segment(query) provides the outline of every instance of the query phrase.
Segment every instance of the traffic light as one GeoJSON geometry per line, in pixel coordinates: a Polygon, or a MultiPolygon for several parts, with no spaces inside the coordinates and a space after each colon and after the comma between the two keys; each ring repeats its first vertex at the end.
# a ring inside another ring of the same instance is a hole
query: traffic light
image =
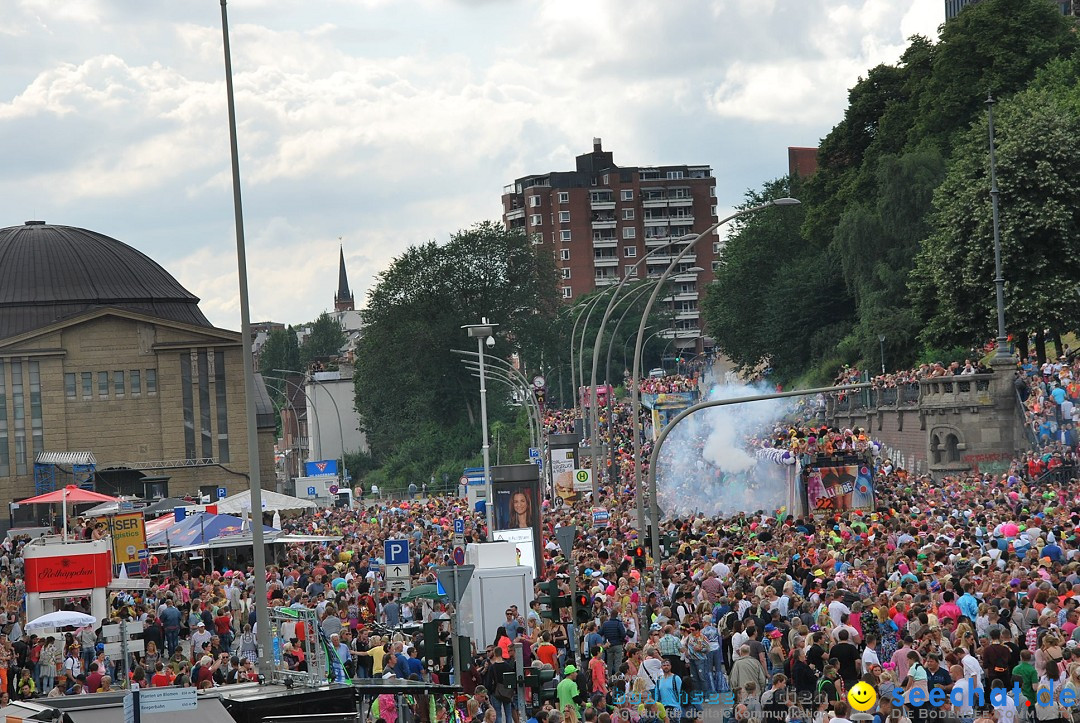
{"type": "Polygon", "coordinates": [[[540,583],[539,588],[543,594],[537,597],[538,603],[543,606],[545,605],[549,608],[540,612],[542,618],[548,619],[558,622],[561,618],[561,609],[570,606],[571,602],[569,595],[561,595],[558,586],[558,580],[551,580],[551,581],[540,583]]]}
{"type": "Polygon", "coordinates": [[[634,548],[632,555],[634,562],[634,567],[640,571],[644,571],[647,566],[647,558],[646,547],[639,545],[634,548]]]}
{"type": "Polygon", "coordinates": [[[423,624],[422,633],[422,651],[424,659],[428,662],[429,669],[435,671],[442,671],[449,670],[452,666],[452,660],[453,652],[451,646],[440,638],[440,624],[446,621],[435,620],[423,624]]]}
{"type": "Polygon", "coordinates": [[[579,592],[574,599],[574,618],[577,624],[581,624],[585,623],[592,619],[593,615],[591,607],[591,600],[588,594],[579,592]]]}
{"type": "Polygon", "coordinates": [[[555,671],[551,668],[538,669],[530,666],[524,669],[524,684],[532,690],[531,701],[533,711],[539,709],[547,702],[555,702],[557,698],[557,691],[555,686],[548,685],[554,680],[555,671]]]}
{"type": "Polygon", "coordinates": [[[679,550],[679,536],[677,532],[673,531],[669,531],[662,539],[662,545],[664,550],[665,558],[673,556],[679,550]]]}

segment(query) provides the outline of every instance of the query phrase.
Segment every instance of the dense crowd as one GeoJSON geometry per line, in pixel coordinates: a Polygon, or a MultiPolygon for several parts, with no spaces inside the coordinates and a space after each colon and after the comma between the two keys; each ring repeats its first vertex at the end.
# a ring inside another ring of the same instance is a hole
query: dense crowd
{"type": "MultiPolygon", "coordinates": [[[[1014,460],[1005,474],[915,475],[879,457],[874,474],[876,509],[800,518],[774,507],[721,515],[673,515],[660,525],[665,554],[639,570],[631,553],[643,540],[634,528],[630,408],[619,402],[600,421],[615,437],[617,471],[598,499],[543,506],[543,579],[555,579],[568,594],[571,580],[589,597],[593,617],[583,625],[546,619],[535,601],[527,610],[507,609],[507,621],[493,640],[476,640],[473,664],[461,674],[462,694],[457,700],[416,704],[414,717],[426,722],[451,718],[490,723],[524,719],[498,675],[510,665],[512,643],[521,643],[527,666],[554,668],[556,701],[534,715],[538,723],[611,720],[666,721],[713,700],[726,703],[739,721],[785,720],[812,723],[850,720],[845,693],[862,680],[879,692],[872,714],[881,722],[925,721],[931,712],[912,691],[989,691],[1018,685],[1026,702],[1044,688],[1080,685],[1080,482],[1070,473],[1047,485],[1044,471],[1068,467],[1076,448],[1059,439],[1014,460]],[[553,540],[556,527],[570,524],[580,531],[573,555],[566,560],[553,540]],[[591,509],[599,503],[612,515],[605,527],[594,527],[591,509]],[[905,706],[892,705],[898,687],[905,706]]],[[[371,565],[386,538],[413,540],[411,570],[417,583],[431,580],[433,567],[448,562],[454,518],[465,518],[467,542],[485,539],[484,518],[456,497],[369,504],[358,510],[321,510],[285,519],[289,531],[343,536],[341,542],[292,544],[268,571],[271,604],[315,609],[334,650],[352,676],[442,680],[446,675],[418,654],[423,641],[402,624],[447,617],[440,601],[403,602],[374,584],[381,573],[371,565]]],[[[131,660],[129,676],[143,685],[217,686],[242,682],[255,676],[253,581],[245,559],[212,571],[178,555],[153,567],[149,591],[113,594],[111,615],[144,621],[146,651],[131,660]]],[[[0,698],[86,694],[125,685],[123,668],[105,654],[96,630],[88,628],[40,638],[22,631],[20,539],[7,540],[0,560],[8,622],[0,625],[0,698]]],[[[770,446],[801,454],[869,449],[874,443],[862,429],[840,430],[794,418],[762,435],[745,437],[747,448],[770,446]]],[[[976,695],[973,704],[944,707],[958,720],[1008,723],[1011,717],[1046,719],[1022,706],[976,695]]],[[[1071,372],[1020,373],[1044,415],[1070,401],[1071,372]]],[[[304,625],[284,630],[280,665],[302,670],[304,625]]],[[[572,413],[549,410],[544,427],[552,433],[573,425],[572,413]]],[[[1080,710],[1053,708],[1051,720],[1067,721],[1080,710]]],[[[73,524],[74,534],[91,535],[95,526],[88,521],[73,524]]]]}

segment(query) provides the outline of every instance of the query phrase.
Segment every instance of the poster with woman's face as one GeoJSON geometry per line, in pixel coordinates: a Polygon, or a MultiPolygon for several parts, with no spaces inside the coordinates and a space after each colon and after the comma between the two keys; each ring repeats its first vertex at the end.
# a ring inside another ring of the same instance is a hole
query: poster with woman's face
{"type": "Polygon", "coordinates": [[[533,528],[536,524],[538,511],[534,483],[524,483],[518,486],[511,483],[502,483],[494,490],[495,502],[494,530],[533,528]]]}
{"type": "Polygon", "coordinates": [[[532,564],[535,574],[539,574],[543,571],[538,569],[542,564],[541,535],[540,531],[541,515],[538,479],[527,481],[497,481],[493,483],[494,510],[493,521],[493,536],[499,539],[512,539],[519,548],[519,552],[525,553],[521,546],[532,547],[522,557],[528,557],[532,560],[523,560],[521,564],[532,564]],[[503,531],[519,531],[506,535],[498,535],[503,531]],[[528,534],[524,535],[524,530],[529,530],[528,534]]]}

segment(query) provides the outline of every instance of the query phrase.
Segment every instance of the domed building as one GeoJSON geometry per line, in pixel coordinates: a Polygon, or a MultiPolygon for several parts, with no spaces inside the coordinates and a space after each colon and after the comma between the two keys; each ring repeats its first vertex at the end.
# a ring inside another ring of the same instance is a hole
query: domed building
{"type": "MultiPolygon", "coordinates": [[[[230,494],[247,488],[248,456],[240,333],[214,327],[199,309],[199,300],[149,257],[116,239],[89,230],[30,221],[23,225],[0,229],[0,494],[13,501],[66,484],[93,485],[100,493],[166,497],[201,492],[215,499],[220,487],[230,494]]],[[[262,381],[257,377],[259,449],[263,486],[273,485],[274,412],[262,381]]]]}

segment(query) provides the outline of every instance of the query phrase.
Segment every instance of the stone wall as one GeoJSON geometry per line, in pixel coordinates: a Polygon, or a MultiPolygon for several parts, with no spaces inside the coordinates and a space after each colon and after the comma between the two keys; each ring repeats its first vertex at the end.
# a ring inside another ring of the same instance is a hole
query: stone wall
{"type": "Polygon", "coordinates": [[[918,473],[931,473],[937,476],[969,471],[997,473],[1004,471],[1015,454],[1024,449],[1025,443],[1012,382],[1012,365],[1007,365],[993,373],[960,377],[941,377],[929,379],[897,389],[877,389],[858,392],[830,400],[827,415],[830,425],[843,428],[859,427],[867,430],[871,438],[882,443],[884,454],[905,468],[918,473]]]}

